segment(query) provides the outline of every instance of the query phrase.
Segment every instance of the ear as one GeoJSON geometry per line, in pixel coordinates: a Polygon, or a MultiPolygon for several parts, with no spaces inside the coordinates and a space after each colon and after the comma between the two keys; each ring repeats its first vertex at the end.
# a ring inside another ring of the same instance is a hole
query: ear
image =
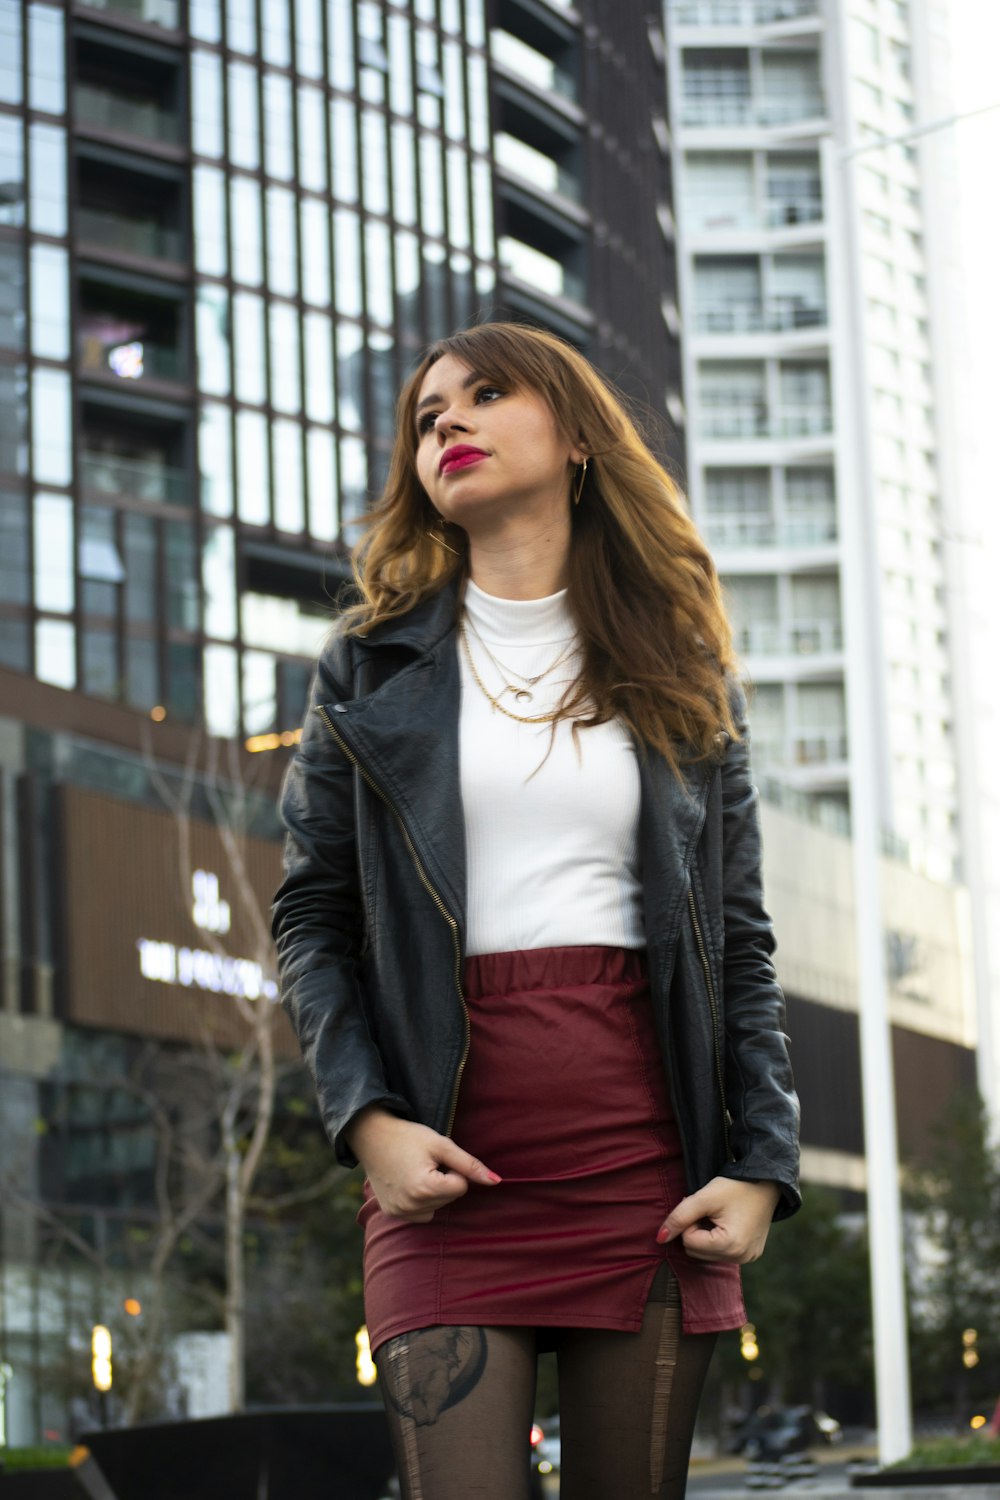
{"type": "Polygon", "coordinates": [[[579,447],[574,447],[570,449],[569,458],[570,463],[574,466],[578,466],[583,463],[585,459],[589,459],[589,454],[579,447]]]}

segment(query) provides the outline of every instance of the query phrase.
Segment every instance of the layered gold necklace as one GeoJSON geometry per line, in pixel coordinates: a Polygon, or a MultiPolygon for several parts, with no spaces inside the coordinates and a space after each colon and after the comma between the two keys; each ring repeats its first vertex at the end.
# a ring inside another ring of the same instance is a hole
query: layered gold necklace
{"type": "Polygon", "coordinates": [[[532,690],[570,656],[578,645],[574,638],[543,671],[528,677],[504,665],[485,643],[468,614],[463,612],[459,627],[461,641],[473,680],[490,703],[493,709],[520,723],[533,724],[552,723],[560,716],[561,708],[539,715],[524,715],[513,712],[501,700],[506,693],[511,693],[516,703],[530,703],[534,695],[532,690]],[[469,638],[470,630],[495,668],[503,683],[500,693],[496,695],[489,690],[476,667],[469,638]],[[508,680],[511,676],[520,678],[521,686],[508,680]]]}

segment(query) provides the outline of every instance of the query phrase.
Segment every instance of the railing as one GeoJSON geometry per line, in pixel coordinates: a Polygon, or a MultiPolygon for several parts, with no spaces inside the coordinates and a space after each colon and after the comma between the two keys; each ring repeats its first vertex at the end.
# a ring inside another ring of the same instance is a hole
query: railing
{"type": "Polygon", "coordinates": [[[818,14],[818,0],[672,0],[670,15],[675,25],[706,27],[749,27],[774,23],[818,14]]]}
{"type": "Polygon", "coordinates": [[[500,132],[494,138],[494,150],[497,164],[514,174],[535,190],[545,193],[557,193],[578,203],[583,197],[583,185],[578,174],[568,170],[551,158],[513,136],[500,132]]]}
{"type": "Polygon", "coordinates": [[[778,531],[778,539],[781,544],[787,546],[816,545],[837,541],[839,534],[837,518],[835,511],[814,516],[784,520],[778,531]]]}
{"type": "Polygon", "coordinates": [[[754,125],[773,126],[821,118],[826,110],[823,94],[817,93],[808,95],[770,96],[685,95],[681,102],[681,121],[684,126],[705,127],[720,127],[754,125]]]}
{"type": "Polygon", "coordinates": [[[725,334],[756,332],[777,332],[824,327],[829,319],[826,304],[809,302],[801,298],[775,298],[761,302],[745,302],[703,303],[696,309],[695,324],[698,331],[725,334]]]}
{"type": "Polygon", "coordinates": [[[126,459],[98,453],[86,452],[82,455],[81,470],[83,485],[86,491],[101,495],[135,499],[152,503],[191,506],[193,501],[191,477],[183,470],[145,460],[126,459]]]}
{"type": "Polygon", "coordinates": [[[180,22],[180,10],[178,0],[83,0],[89,8],[120,15],[149,24],[172,30],[178,29],[180,22]]]}
{"type": "Polygon", "coordinates": [[[842,627],[838,620],[816,620],[806,622],[790,623],[778,621],[757,621],[738,629],[736,633],[737,648],[742,654],[765,656],[830,654],[843,650],[842,627]]]}
{"type": "Polygon", "coordinates": [[[515,77],[543,91],[553,93],[572,102],[577,102],[579,92],[576,79],[551,59],[526,43],[501,29],[494,29],[490,38],[490,51],[492,60],[509,71],[515,77]]]}
{"type": "Polygon", "coordinates": [[[793,199],[776,199],[767,201],[766,220],[769,227],[785,227],[794,225],[821,221],[823,217],[823,200],[818,196],[793,199]]]}
{"type": "Polygon", "coordinates": [[[129,340],[109,347],[104,341],[93,335],[82,334],[78,341],[78,352],[80,368],[83,373],[100,372],[110,374],[124,380],[136,380],[150,378],[184,383],[189,378],[187,359],[180,350],[143,339],[129,340]]]}
{"type": "Polygon", "coordinates": [[[502,268],[517,279],[545,295],[562,297],[582,303],[586,301],[586,279],[552,257],[509,236],[504,236],[498,243],[499,260],[502,268]]]}
{"type": "Polygon", "coordinates": [[[737,397],[723,397],[713,400],[704,399],[699,415],[699,429],[703,437],[722,439],[739,439],[765,437],[769,435],[768,413],[764,401],[744,401],[737,397]]]}
{"type": "Polygon", "coordinates": [[[766,546],[791,546],[814,545],[836,541],[838,533],[835,515],[790,521],[777,522],[769,513],[709,514],[705,521],[705,534],[711,545],[718,547],[744,548],[766,546]]]}
{"type": "Polygon", "coordinates": [[[706,518],[705,529],[708,540],[712,545],[722,547],[752,547],[773,545],[776,539],[776,525],[773,517],[770,513],[746,514],[711,515],[706,518]]]}
{"type": "Polygon", "coordinates": [[[827,406],[804,405],[800,406],[783,406],[777,410],[771,425],[772,435],[779,437],[803,437],[823,435],[832,431],[833,424],[831,408],[827,406]]]}
{"type": "Polygon", "coordinates": [[[180,230],[162,226],[152,220],[142,220],[112,211],[80,207],[75,215],[79,238],[85,242],[141,257],[178,261],[184,257],[184,241],[180,230]]]}
{"type": "Polygon", "coordinates": [[[164,109],[155,103],[138,101],[86,83],[77,83],[74,92],[74,104],[77,122],[161,143],[178,144],[182,138],[181,120],[177,112],[164,109]]]}
{"type": "Polygon", "coordinates": [[[800,732],[793,737],[793,747],[795,760],[798,765],[828,764],[846,761],[848,757],[848,741],[846,731],[841,729],[800,732]]]}
{"type": "Polygon", "coordinates": [[[699,415],[699,431],[703,437],[717,439],[792,438],[822,435],[832,431],[832,413],[830,407],[814,406],[785,406],[770,414],[764,401],[747,401],[737,396],[723,397],[713,400],[703,400],[699,415]]]}

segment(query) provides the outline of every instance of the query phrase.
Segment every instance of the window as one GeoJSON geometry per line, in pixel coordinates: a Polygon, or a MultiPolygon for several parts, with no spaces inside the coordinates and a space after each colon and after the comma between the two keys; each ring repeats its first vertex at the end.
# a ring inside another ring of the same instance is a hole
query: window
{"type": "Polygon", "coordinates": [[[290,79],[279,74],[265,72],[263,80],[264,97],[265,155],[265,168],[269,176],[284,181],[290,181],[293,176],[292,101],[292,88],[290,79]]]}
{"type": "Polygon", "coordinates": [[[199,165],[194,167],[193,182],[193,199],[195,242],[195,264],[198,271],[205,275],[224,276],[228,267],[225,177],[219,169],[199,165]]]}
{"type": "Polygon", "coordinates": [[[22,121],[17,117],[0,114],[0,183],[4,184],[0,195],[0,225],[19,226],[24,224],[24,138],[22,121]]]}
{"type": "MultiPolygon", "coordinates": [[[[32,349],[37,356],[64,361],[70,355],[70,319],[67,251],[62,248],[35,242],[31,248],[32,349]]],[[[11,287],[6,288],[6,295],[17,294],[19,277],[15,273],[11,287]]]]}
{"type": "Polygon", "coordinates": [[[266,422],[262,413],[242,410],[236,414],[236,462],[238,474],[237,509],[240,519],[250,524],[265,525],[270,521],[270,473],[266,422]]]}
{"type": "Polygon", "coordinates": [[[67,232],[66,202],[66,139],[63,127],[32,123],[29,127],[29,146],[31,161],[31,226],[35,232],[62,237],[67,232]]]}
{"type": "Polygon", "coordinates": [[[29,104],[32,109],[59,115],[65,112],[64,41],[62,10],[49,5],[31,4],[29,10],[29,104]]]}

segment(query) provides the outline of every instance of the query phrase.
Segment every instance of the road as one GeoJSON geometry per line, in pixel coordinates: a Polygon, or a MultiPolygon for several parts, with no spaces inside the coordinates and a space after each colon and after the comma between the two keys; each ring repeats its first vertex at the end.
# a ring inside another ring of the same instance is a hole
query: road
{"type": "MultiPolygon", "coordinates": [[[[816,1478],[788,1482],[781,1490],[760,1491],[745,1484],[746,1467],[741,1459],[721,1460],[692,1467],[686,1492],[689,1497],[697,1496],[702,1500],[749,1500],[758,1493],[777,1495],[822,1497],[842,1497],[849,1492],[846,1461],[838,1455],[836,1459],[823,1454],[816,1478]]],[[[559,1489],[556,1475],[543,1480],[546,1500],[557,1500],[559,1489]]],[[[853,1492],[860,1496],[867,1492],[853,1492]]]]}

